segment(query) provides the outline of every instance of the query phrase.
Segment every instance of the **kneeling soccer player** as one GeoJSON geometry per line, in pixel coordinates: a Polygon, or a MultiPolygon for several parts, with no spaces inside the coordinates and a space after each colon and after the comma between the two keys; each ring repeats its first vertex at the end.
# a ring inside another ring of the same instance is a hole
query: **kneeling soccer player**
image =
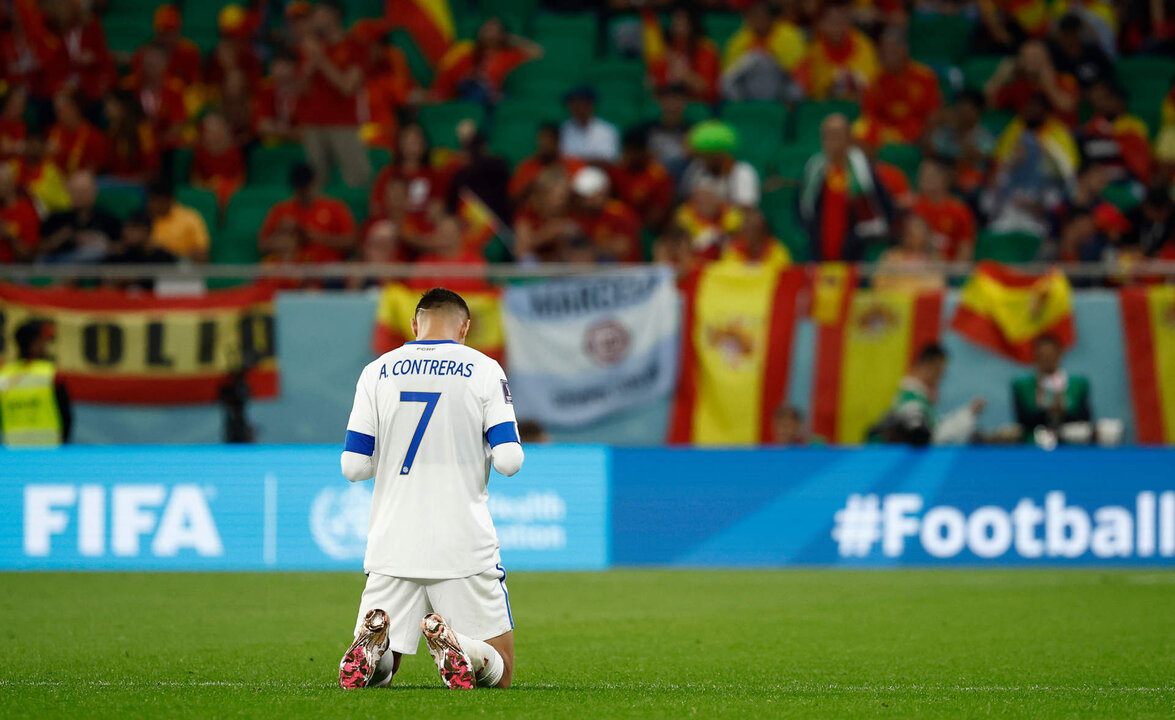
{"type": "Polygon", "coordinates": [[[502,475],[514,475],[524,462],[510,391],[503,370],[496,361],[463,344],[471,322],[466,301],[449,290],[435,288],[422,295],[411,323],[417,339],[380,357],[364,369],[359,379],[341,461],[343,474],[353,482],[375,478],[365,563],[368,578],[361,600],[354,641],[340,663],[339,683],[344,689],[388,686],[404,654],[415,654],[421,630],[445,685],[450,688],[509,687],[513,668],[513,621],[495,532],[487,505],[490,461],[502,475]]]}

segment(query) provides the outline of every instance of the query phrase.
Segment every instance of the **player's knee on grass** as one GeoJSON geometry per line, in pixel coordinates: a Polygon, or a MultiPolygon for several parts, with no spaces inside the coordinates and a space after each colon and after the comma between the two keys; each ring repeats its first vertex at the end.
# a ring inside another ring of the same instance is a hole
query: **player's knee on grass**
{"type": "Polygon", "coordinates": [[[512,679],[514,664],[514,656],[513,633],[512,631],[500,636],[484,641],[496,650],[497,650],[502,659],[503,665],[503,670],[501,678],[495,687],[502,689],[510,687],[512,679]]]}

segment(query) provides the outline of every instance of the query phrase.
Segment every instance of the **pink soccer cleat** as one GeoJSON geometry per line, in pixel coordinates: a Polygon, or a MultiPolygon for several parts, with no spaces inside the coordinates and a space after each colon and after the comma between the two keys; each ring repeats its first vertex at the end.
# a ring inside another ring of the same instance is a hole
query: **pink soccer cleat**
{"type": "Polygon", "coordinates": [[[460,645],[455,634],[442,617],[434,612],[424,616],[421,626],[429,651],[437,666],[442,680],[448,689],[473,689],[477,686],[472,662],[460,645]]]}
{"type": "Polygon", "coordinates": [[[362,629],[342,659],[339,674],[339,684],[344,689],[355,689],[368,687],[380,660],[389,647],[388,632],[388,617],[382,609],[373,609],[367,613],[362,629]]]}

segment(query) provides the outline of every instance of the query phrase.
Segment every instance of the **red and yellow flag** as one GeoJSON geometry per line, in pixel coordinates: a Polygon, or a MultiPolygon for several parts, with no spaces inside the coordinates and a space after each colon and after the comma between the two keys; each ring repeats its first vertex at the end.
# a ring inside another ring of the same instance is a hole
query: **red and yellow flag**
{"type": "Polygon", "coordinates": [[[1175,444],[1175,286],[1160,286],[1126,288],[1120,291],[1120,301],[1135,420],[1137,441],[1141,443],[1162,444],[1175,444]]]}
{"type": "Polygon", "coordinates": [[[1028,275],[995,262],[985,261],[980,263],[961,291],[959,304],[951,324],[952,329],[977,344],[1005,357],[1024,363],[1032,361],[1032,342],[1041,335],[1050,334],[1058,338],[1064,347],[1072,346],[1076,335],[1072,311],[1071,287],[1066,277],[1056,269],[1042,275],[1028,275]]]}
{"type": "Polygon", "coordinates": [[[464,239],[468,247],[481,251],[496,236],[503,230],[503,224],[491,209],[473,192],[466,188],[460,190],[459,195],[457,213],[461,220],[464,227],[464,239]]]}
{"type": "Polygon", "coordinates": [[[855,289],[855,274],[841,263],[817,269],[813,287],[812,316],[817,325],[816,365],[812,401],[812,426],[814,434],[834,443],[860,443],[864,441],[869,427],[881,418],[892,402],[900,381],[919,352],[927,345],[938,340],[943,296],[942,292],[876,291],[855,289]]]}
{"type": "Polygon", "coordinates": [[[785,395],[789,372],[798,296],[803,284],[802,270],[780,270],[767,265],[715,262],[693,273],[685,282],[685,307],[683,317],[682,364],[669,438],[669,442],[714,445],[753,444],[770,440],[771,417],[785,395]]]}
{"type": "MultiPolygon", "coordinates": [[[[388,352],[415,338],[411,325],[416,306],[422,294],[421,290],[411,288],[401,283],[389,283],[383,288],[377,310],[372,342],[373,351],[378,355],[388,352]]],[[[472,320],[466,344],[501,362],[504,354],[504,338],[501,319],[500,294],[497,290],[460,293],[469,307],[472,320]]]]}
{"type": "Polygon", "coordinates": [[[438,64],[454,41],[456,34],[449,0],[385,0],[385,16],[391,29],[402,28],[410,34],[421,52],[433,67],[438,64]]]}

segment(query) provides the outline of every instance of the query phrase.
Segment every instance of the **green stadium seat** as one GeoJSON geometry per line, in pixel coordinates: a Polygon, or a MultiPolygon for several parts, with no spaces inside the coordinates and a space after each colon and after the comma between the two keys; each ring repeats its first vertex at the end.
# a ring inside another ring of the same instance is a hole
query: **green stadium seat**
{"type": "Polygon", "coordinates": [[[1161,108],[1163,100],[1175,80],[1175,60],[1162,57],[1137,56],[1122,59],[1118,62],[1117,71],[1119,80],[1129,95],[1129,111],[1140,117],[1147,125],[1152,134],[1157,133],[1161,122],[1161,108]]]}
{"type": "Polygon", "coordinates": [[[964,78],[964,84],[966,88],[982,92],[985,85],[1005,58],[1001,56],[979,56],[966,59],[962,64],[962,70],[964,78]]]}
{"type": "Polygon", "coordinates": [[[595,39],[597,31],[597,16],[593,13],[552,13],[544,12],[536,15],[532,18],[532,34],[535,38],[552,37],[585,37],[595,39]]]}
{"type": "Polygon", "coordinates": [[[999,136],[1015,116],[1014,111],[1004,110],[990,110],[983,113],[980,122],[987,130],[997,137],[999,136]]]}
{"type": "Polygon", "coordinates": [[[799,103],[794,112],[794,137],[796,142],[805,143],[819,140],[820,126],[826,116],[835,113],[845,114],[851,122],[859,116],[859,105],[853,102],[845,101],[810,102],[799,103]]]}
{"type": "Polygon", "coordinates": [[[96,206],[123,220],[135,212],[144,209],[145,194],[141,188],[116,186],[100,188],[96,201],[96,206]]]}
{"type": "Polygon", "coordinates": [[[365,221],[368,215],[369,190],[365,188],[351,188],[342,184],[333,184],[324,189],[324,195],[341,201],[347,205],[357,224],[365,221]]]}
{"type": "Polygon", "coordinates": [[[911,19],[908,31],[911,55],[916,59],[925,63],[941,63],[947,65],[958,65],[967,55],[973,26],[971,20],[960,15],[924,14],[915,14],[911,19]]]}
{"type": "Polygon", "coordinates": [[[481,18],[498,17],[509,32],[521,35],[526,34],[530,17],[534,14],[538,4],[538,0],[481,0],[477,4],[477,9],[481,18]]]}
{"type": "Polygon", "coordinates": [[[782,241],[792,255],[793,260],[799,262],[806,261],[809,257],[808,238],[800,226],[797,216],[798,188],[793,186],[788,186],[764,194],[760,203],[760,207],[774,235],[782,241]]]}
{"type": "Polygon", "coordinates": [[[991,260],[1008,263],[1025,263],[1033,261],[1037,257],[1042,241],[1039,237],[1025,233],[1007,233],[1001,234],[983,230],[978,236],[975,255],[977,260],[991,260]]]}
{"type": "Polygon", "coordinates": [[[141,23],[132,18],[123,19],[118,18],[114,19],[107,19],[104,24],[108,46],[112,52],[131,54],[149,42],[154,34],[150,22],[141,23]]]}
{"type": "Polygon", "coordinates": [[[597,34],[597,20],[595,14],[554,14],[542,13],[533,18],[533,38],[544,47],[546,60],[560,64],[565,68],[583,68],[596,56],[597,34]]]}
{"type": "Polygon", "coordinates": [[[640,61],[620,59],[603,59],[591,64],[580,76],[580,82],[593,86],[601,97],[605,96],[624,97],[634,99],[642,99],[646,93],[644,64],[640,61]]]}
{"type": "Polygon", "coordinates": [[[569,71],[565,65],[545,59],[525,64],[510,73],[504,82],[504,90],[507,98],[540,98],[560,103],[562,94],[580,82],[577,74],[569,71]]]}
{"type": "Polygon", "coordinates": [[[918,171],[922,158],[922,152],[918,146],[902,144],[888,144],[881,148],[878,155],[878,159],[896,166],[904,172],[912,184],[916,182],[918,171]]]}
{"type": "Polygon", "coordinates": [[[271,147],[258,147],[253,150],[248,159],[248,181],[250,185],[275,186],[283,188],[288,187],[288,179],[291,168],[297,163],[305,161],[305,155],[301,145],[280,145],[271,147]]]}
{"type": "Polygon", "coordinates": [[[721,107],[720,118],[738,131],[741,143],[750,143],[768,139],[777,144],[783,139],[787,120],[787,107],[777,102],[730,102],[721,107]]]}
{"type": "Polygon", "coordinates": [[[172,181],[174,185],[178,186],[189,183],[191,176],[191,169],[194,152],[189,148],[179,148],[174,151],[172,161],[172,181]]]}
{"type": "Polygon", "coordinates": [[[382,148],[368,148],[367,153],[373,174],[377,173],[390,163],[392,154],[389,150],[382,148]]]}
{"type": "Polygon", "coordinates": [[[456,131],[458,123],[465,119],[472,119],[480,129],[485,119],[484,107],[480,104],[464,101],[454,101],[442,104],[424,106],[418,111],[417,120],[425,130],[426,135],[433,146],[455,148],[459,146],[456,131]]]}
{"type": "Polygon", "coordinates": [[[602,97],[595,108],[598,116],[615,124],[622,133],[644,122],[644,117],[641,104],[625,98],[618,98],[602,97]]]}
{"type": "Polygon", "coordinates": [[[256,264],[260,258],[258,247],[258,229],[260,225],[260,220],[257,228],[242,226],[229,227],[213,234],[210,250],[210,262],[218,264],[256,264]]]}
{"type": "Polygon", "coordinates": [[[773,169],[775,174],[796,184],[802,179],[804,167],[810,158],[821,151],[819,143],[810,143],[785,144],[780,147],[776,155],[773,169]]]}
{"type": "Polygon", "coordinates": [[[1112,204],[1123,212],[1128,212],[1140,204],[1141,200],[1136,193],[1136,186],[1131,182],[1117,182],[1107,186],[1101,195],[1102,199],[1112,204]]]}
{"type": "Polygon", "coordinates": [[[249,230],[255,235],[260,229],[267,214],[272,206],[290,197],[290,191],[282,187],[270,186],[246,186],[237,192],[230,200],[226,210],[224,227],[229,230],[249,230]]]}
{"type": "Polygon", "coordinates": [[[702,25],[706,36],[714,42],[721,53],[727,41],[742,25],[742,18],[740,14],[734,13],[711,12],[705,14],[702,19],[702,25]]]}
{"type": "Polygon", "coordinates": [[[382,17],[384,13],[384,0],[343,0],[344,14],[344,21],[349,25],[360,19],[382,17]]]}
{"type": "Polygon", "coordinates": [[[176,186],[175,195],[176,201],[193,209],[201,214],[210,232],[215,232],[220,223],[218,203],[216,196],[213,192],[187,185],[176,186]]]}

